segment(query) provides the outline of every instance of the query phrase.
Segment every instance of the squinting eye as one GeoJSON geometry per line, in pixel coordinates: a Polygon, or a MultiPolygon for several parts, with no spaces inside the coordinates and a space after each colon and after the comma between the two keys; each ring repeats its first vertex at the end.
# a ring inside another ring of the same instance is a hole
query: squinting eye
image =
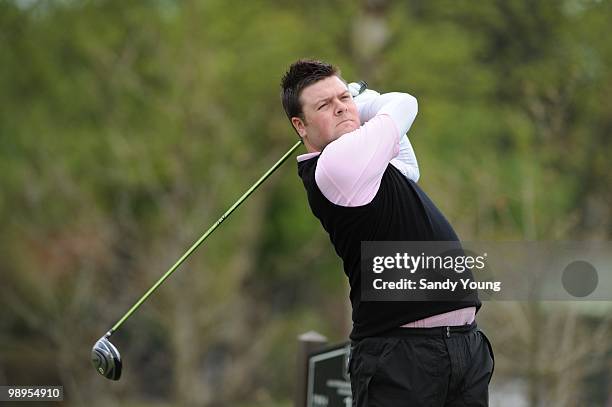
{"type": "Polygon", "coordinates": [[[320,105],[318,109],[316,110],[321,110],[323,108],[328,104],[325,103],[321,105],[320,105]]]}

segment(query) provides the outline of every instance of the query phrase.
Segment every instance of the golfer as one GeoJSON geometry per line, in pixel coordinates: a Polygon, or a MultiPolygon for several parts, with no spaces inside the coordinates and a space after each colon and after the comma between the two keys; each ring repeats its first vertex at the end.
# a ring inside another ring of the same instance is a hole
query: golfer
{"type": "Polygon", "coordinates": [[[488,387],[494,368],[492,348],[484,333],[476,327],[475,316],[481,305],[476,292],[469,292],[456,301],[361,301],[361,241],[460,241],[451,225],[418,185],[419,169],[411,144],[406,136],[417,114],[417,100],[407,93],[380,94],[369,90],[353,99],[346,83],[334,66],[317,60],[299,60],[291,65],[282,79],[281,97],[284,110],[307,150],[306,154],[298,156],[298,172],[305,187],[310,208],[329,235],[337,254],[342,258],[345,273],[350,283],[353,327],[350,336],[352,343],[349,367],[354,406],[396,407],[401,406],[488,406],[488,387]]]}

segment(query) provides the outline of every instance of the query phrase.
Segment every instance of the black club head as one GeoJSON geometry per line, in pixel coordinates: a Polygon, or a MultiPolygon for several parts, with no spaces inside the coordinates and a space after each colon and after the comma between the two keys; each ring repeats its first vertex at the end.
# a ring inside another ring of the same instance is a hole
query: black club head
{"type": "Polygon", "coordinates": [[[103,376],[111,380],[120,380],[122,366],[120,354],[117,349],[108,339],[108,335],[105,335],[96,342],[92,349],[92,362],[97,372],[103,376]]]}

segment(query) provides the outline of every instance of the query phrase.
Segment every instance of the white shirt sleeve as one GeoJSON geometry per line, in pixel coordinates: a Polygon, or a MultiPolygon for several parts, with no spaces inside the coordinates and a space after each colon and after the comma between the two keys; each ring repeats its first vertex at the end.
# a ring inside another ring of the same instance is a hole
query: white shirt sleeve
{"type": "Polygon", "coordinates": [[[419,182],[420,174],[418,163],[413,148],[407,135],[401,137],[399,153],[391,162],[403,175],[414,182],[419,182]]]}
{"type": "MultiPolygon", "coordinates": [[[[403,175],[417,183],[420,176],[418,164],[413,148],[407,135],[403,137],[404,131],[400,140],[400,146],[398,155],[391,160],[391,164],[395,166],[403,175]]],[[[382,95],[375,91],[368,89],[354,99],[358,108],[361,122],[364,123],[371,118],[373,112],[378,110],[380,106],[390,99],[396,97],[397,93],[390,93],[382,95]]],[[[406,132],[408,131],[418,112],[418,104],[414,98],[414,108],[406,112],[399,112],[398,117],[395,118],[396,123],[406,120],[406,132]]],[[[401,132],[402,129],[397,129],[401,132]]]]}
{"type": "Polygon", "coordinates": [[[383,175],[388,165],[400,152],[400,136],[408,131],[417,114],[417,102],[413,96],[403,93],[388,93],[357,104],[363,125],[358,129],[345,134],[325,147],[320,156],[315,173],[315,179],[324,196],[333,203],[343,206],[360,206],[371,202],[378,190],[383,175]]]}
{"type": "Polygon", "coordinates": [[[418,104],[416,98],[406,93],[392,92],[372,97],[370,93],[366,90],[363,95],[368,97],[363,99],[358,96],[355,100],[359,113],[361,123],[364,124],[378,114],[388,114],[392,119],[398,128],[399,134],[404,134],[408,132],[418,112],[418,104]]]}

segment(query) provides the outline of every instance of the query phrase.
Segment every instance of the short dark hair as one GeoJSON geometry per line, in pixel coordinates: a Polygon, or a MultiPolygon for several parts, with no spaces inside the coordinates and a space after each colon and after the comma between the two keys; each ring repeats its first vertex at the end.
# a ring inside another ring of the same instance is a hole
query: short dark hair
{"type": "Polygon", "coordinates": [[[281,83],[281,98],[283,107],[290,121],[292,117],[299,117],[304,119],[302,107],[299,98],[303,89],[312,84],[321,80],[335,75],[340,77],[340,73],[339,69],[332,65],[319,60],[305,59],[300,59],[292,64],[283,77],[281,83]]]}

